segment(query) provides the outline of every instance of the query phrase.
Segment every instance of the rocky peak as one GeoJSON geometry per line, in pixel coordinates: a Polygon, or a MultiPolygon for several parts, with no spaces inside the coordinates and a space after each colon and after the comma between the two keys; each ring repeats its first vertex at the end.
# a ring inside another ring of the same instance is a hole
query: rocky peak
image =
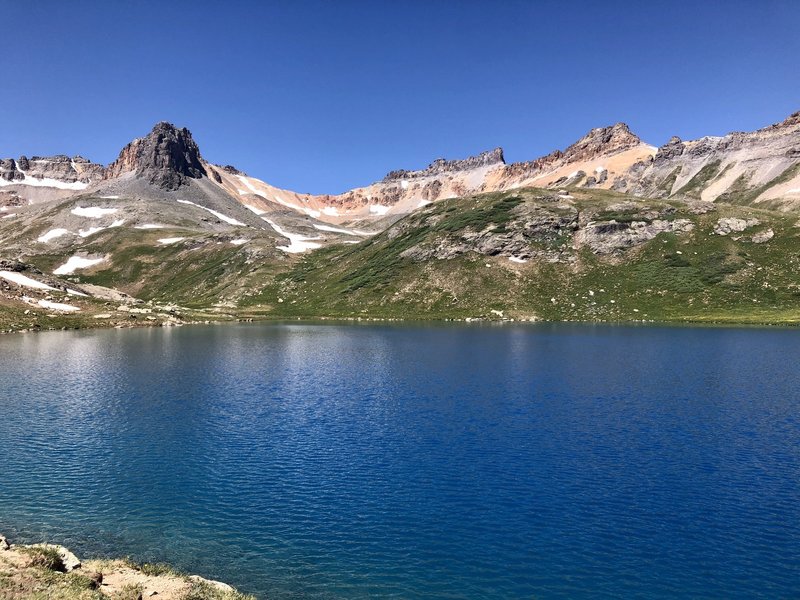
{"type": "Polygon", "coordinates": [[[782,122],[778,124],[778,127],[788,128],[793,127],[800,125],[800,111],[797,111],[789,116],[782,122]]]}
{"type": "Polygon", "coordinates": [[[569,161],[588,160],[600,155],[613,154],[632,148],[642,143],[641,139],[632,132],[626,123],[618,123],[612,126],[592,129],[589,133],[566,149],[563,153],[563,157],[569,161]]]}
{"type": "Polygon", "coordinates": [[[147,136],[135,139],[122,150],[117,160],[109,166],[106,172],[106,179],[118,177],[124,173],[135,172],[136,176],[147,179],[150,183],[166,190],[175,190],[192,179],[198,179],[207,175],[198,147],[187,128],[178,128],[168,122],[159,122],[147,136]]]}
{"type": "Polygon", "coordinates": [[[474,156],[469,157],[465,159],[449,160],[442,158],[435,159],[425,170],[402,170],[390,171],[383,180],[385,182],[416,177],[434,176],[452,172],[465,171],[489,166],[505,164],[502,147],[490,151],[486,151],[474,156]]]}

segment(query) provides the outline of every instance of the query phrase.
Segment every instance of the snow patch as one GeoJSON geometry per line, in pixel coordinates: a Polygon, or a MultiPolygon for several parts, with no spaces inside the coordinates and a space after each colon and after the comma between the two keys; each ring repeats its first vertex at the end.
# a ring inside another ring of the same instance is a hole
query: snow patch
{"type": "Polygon", "coordinates": [[[165,227],[164,225],[158,224],[141,224],[143,225],[138,225],[133,228],[143,230],[157,229],[161,229],[165,227]]]}
{"type": "Polygon", "coordinates": [[[314,224],[313,227],[319,230],[328,232],[339,233],[350,235],[366,235],[363,233],[357,233],[357,232],[331,226],[314,224]]]}
{"type": "Polygon", "coordinates": [[[369,213],[377,215],[383,215],[387,214],[391,207],[380,205],[369,205],[369,213]]]}
{"type": "Polygon", "coordinates": [[[242,245],[248,242],[250,240],[248,239],[234,239],[236,240],[231,240],[231,242],[230,243],[234,245],[242,245]]]}
{"type": "Polygon", "coordinates": [[[52,272],[57,275],[66,275],[74,273],[75,270],[87,268],[103,262],[106,258],[92,259],[76,256],[71,256],[67,262],[52,272]]]}
{"type": "Polygon", "coordinates": [[[167,245],[175,243],[182,241],[187,238],[183,237],[174,237],[170,238],[166,238],[158,239],[158,242],[162,244],[167,245]]]}
{"type": "Polygon", "coordinates": [[[264,217],[262,217],[278,234],[289,239],[291,243],[287,246],[277,246],[278,249],[289,253],[299,253],[321,247],[320,243],[315,243],[309,240],[315,240],[320,238],[311,238],[297,234],[293,234],[285,231],[274,222],[264,217]]]}
{"type": "Polygon", "coordinates": [[[101,199],[118,199],[121,197],[117,195],[108,195],[106,196],[100,196],[101,199]]]}
{"type": "Polygon", "coordinates": [[[67,229],[60,228],[56,228],[49,231],[38,238],[37,237],[37,241],[41,243],[46,243],[53,239],[57,238],[70,233],[67,229]]]}
{"type": "Polygon", "coordinates": [[[55,290],[55,288],[16,272],[10,271],[0,271],[0,278],[10,281],[18,285],[34,289],[55,290]]]}
{"type": "Polygon", "coordinates": [[[78,234],[80,237],[85,238],[107,229],[121,226],[125,222],[124,219],[120,219],[114,221],[111,225],[103,227],[101,226],[95,227],[91,227],[85,230],[79,228],[78,234]]]}
{"type": "Polygon", "coordinates": [[[114,208],[88,207],[82,207],[78,206],[70,211],[73,215],[91,218],[98,218],[118,212],[118,209],[114,208]]]}
{"type": "Polygon", "coordinates": [[[221,220],[229,224],[237,226],[246,226],[245,224],[233,218],[227,216],[214,210],[202,206],[190,201],[178,199],[177,202],[184,204],[192,205],[199,208],[209,212],[214,215],[221,220]]]}
{"type": "Polygon", "coordinates": [[[89,183],[77,182],[70,183],[50,178],[38,178],[25,176],[22,180],[7,181],[7,180],[0,178],[0,186],[25,185],[35,187],[49,187],[70,190],[82,190],[88,187],[89,183]]]}
{"type": "MultiPolygon", "coordinates": [[[[241,175],[238,175],[239,180],[250,190],[255,194],[258,194],[259,192],[253,185],[249,180],[250,179],[246,177],[241,175]]],[[[241,189],[240,192],[241,194],[241,189]]]]}
{"type": "Polygon", "coordinates": [[[322,209],[322,213],[329,216],[339,216],[338,208],[334,207],[326,207],[322,209]]]}
{"type": "Polygon", "coordinates": [[[71,305],[60,303],[50,301],[41,299],[37,303],[40,307],[65,312],[72,312],[79,311],[80,308],[71,305]]]}
{"type": "Polygon", "coordinates": [[[418,204],[417,208],[421,208],[432,203],[428,200],[420,200],[418,204]]]}
{"type": "Polygon", "coordinates": [[[402,180],[401,183],[401,188],[404,189],[408,189],[409,185],[408,181],[404,180],[402,180]]]}
{"type": "Polygon", "coordinates": [[[10,213],[8,214],[3,216],[2,219],[6,219],[11,218],[16,216],[16,213],[10,213]]]}
{"type": "Polygon", "coordinates": [[[513,256],[509,256],[509,261],[517,263],[528,263],[527,259],[525,259],[513,256]]]}
{"type": "Polygon", "coordinates": [[[257,215],[261,215],[267,212],[256,207],[250,205],[244,204],[243,206],[257,215]]]}

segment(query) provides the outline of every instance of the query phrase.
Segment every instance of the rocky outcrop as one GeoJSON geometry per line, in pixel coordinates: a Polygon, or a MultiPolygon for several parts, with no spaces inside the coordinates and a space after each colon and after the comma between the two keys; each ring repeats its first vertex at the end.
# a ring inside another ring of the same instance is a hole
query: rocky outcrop
{"type": "Polygon", "coordinates": [[[642,144],[642,140],[632,132],[626,123],[618,123],[612,126],[592,129],[583,137],[562,151],[556,150],[545,156],[531,161],[513,163],[507,166],[503,175],[508,179],[520,179],[534,177],[543,173],[571,164],[589,160],[602,156],[610,156],[636,147],[642,144]]]}
{"type": "MultiPolygon", "coordinates": [[[[419,262],[431,259],[446,260],[470,252],[474,252],[487,256],[512,256],[518,259],[526,259],[532,255],[532,243],[541,250],[541,257],[546,260],[558,260],[559,254],[558,249],[551,248],[558,239],[565,235],[570,235],[578,228],[578,212],[573,206],[557,205],[551,209],[527,204],[523,204],[513,210],[514,218],[500,227],[491,223],[480,229],[469,227],[459,232],[415,245],[400,254],[404,258],[419,262]]],[[[399,224],[387,232],[390,238],[403,234],[405,225],[399,224]]],[[[429,218],[429,225],[436,225],[437,217],[429,218]]]]}
{"type": "Polygon", "coordinates": [[[692,230],[694,226],[692,222],[687,219],[677,219],[670,221],[662,219],[657,219],[650,222],[642,221],[618,222],[614,220],[589,224],[577,232],[574,239],[576,247],[587,246],[596,254],[605,255],[619,252],[644,243],[655,238],[658,234],[666,232],[687,232],[692,230]]]}
{"type": "Polygon", "coordinates": [[[159,598],[165,600],[185,600],[189,598],[203,598],[209,600],[255,600],[250,596],[242,594],[228,584],[194,575],[184,575],[162,564],[157,570],[138,565],[129,560],[89,560],[84,563],[65,547],[51,544],[11,545],[0,534],[0,569],[3,581],[3,591],[9,592],[11,596],[0,594],[5,598],[75,598],[79,597],[134,598],[159,598]]]}
{"type": "Polygon", "coordinates": [[[123,148],[117,160],[108,167],[105,175],[106,179],[113,179],[130,172],[163,190],[176,190],[192,179],[200,179],[207,175],[198,147],[188,129],[176,127],[170,123],[159,122],[147,136],[135,140],[123,148]]]}
{"type": "Polygon", "coordinates": [[[760,244],[765,243],[772,239],[775,235],[773,229],[769,228],[767,230],[761,231],[757,233],[752,236],[751,241],[756,244],[760,244]]]}
{"type": "Polygon", "coordinates": [[[472,170],[480,168],[501,165],[505,164],[502,147],[493,149],[465,159],[449,160],[442,158],[435,159],[426,169],[413,171],[405,170],[398,170],[389,172],[382,181],[387,182],[422,177],[434,177],[455,172],[472,170]]]}
{"type": "Polygon", "coordinates": [[[749,228],[760,224],[760,220],[753,218],[754,219],[726,218],[721,218],[718,221],[714,229],[714,233],[721,236],[725,236],[733,233],[742,232],[749,228]]]}
{"type": "Polygon", "coordinates": [[[753,203],[762,200],[789,200],[800,201],[798,190],[800,177],[800,113],[795,113],[782,122],[751,132],[733,132],[723,136],[707,136],[691,141],[683,141],[675,136],[658,149],[652,159],[636,169],[632,168],[613,189],[643,197],[677,197],[727,201],[735,203],[753,203]]]}
{"type": "Polygon", "coordinates": [[[88,184],[102,179],[104,174],[103,166],[92,162],[80,156],[71,157],[64,155],[58,155],[49,157],[34,156],[30,158],[22,156],[17,159],[0,159],[0,179],[10,183],[59,187],[58,184],[72,185],[76,189],[81,189],[77,184],[88,184]]]}

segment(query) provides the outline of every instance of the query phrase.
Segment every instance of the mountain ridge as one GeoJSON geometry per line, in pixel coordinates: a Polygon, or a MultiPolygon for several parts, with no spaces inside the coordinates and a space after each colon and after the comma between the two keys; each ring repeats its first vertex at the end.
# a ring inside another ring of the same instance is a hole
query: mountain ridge
{"type": "Polygon", "coordinates": [[[800,159],[800,111],[781,121],[751,132],[734,132],[721,136],[707,136],[687,141],[674,137],[658,148],[642,141],[625,123],[596,128],[562,150],[555,150],[534,160],[506,163],[501,147],[461,159],[436,159],[421,170],[398,169],[390,171],[382,180],[338,194],[308,194],[278,188],[229,166],[214,166],[204,160],[189,130],[161,121],[149,133],[126,144],[115,161],[104,167],[80,157],[54,156],[0,160],[0,203],[13,204],[38,202],[102,188],[105,182],[134,177],[163,192],[176,192],[193,181],[210,180],[224,196],[243,204],[257,205],[258,209],[275,205],[334,224],[379,222],[387,218],[395,219],[443,198],[530,186],[548,187],[573,186],[611,189],[634,196],[667,197],[684,194],[706,200],[735,193],[752,201],[781,201],[789,207],[800,206],[800,175],[786,170],[794,167],[800,159]],[[768,183],[782,175],[787,185],[771,189],[768,183]]]}

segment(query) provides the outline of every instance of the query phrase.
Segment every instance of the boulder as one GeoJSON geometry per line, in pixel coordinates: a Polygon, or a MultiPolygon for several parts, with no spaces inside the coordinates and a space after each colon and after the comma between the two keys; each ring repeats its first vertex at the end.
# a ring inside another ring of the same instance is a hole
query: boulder
{"type": "Polygon", "coordinates": [[[752,236],[752,242],[757,244],[766,243],[774,237],[774,231],[770,228],[763,231],[758,232],[752,236]]]}
{"type": "Polygon", "coordinates": [[[724,218],[718,219],[718,222],[714,229],[715,234],[723,236],[736,232],[742,232],[749,228],[760,224],[760,220],[756,219],[724,218]]]}

